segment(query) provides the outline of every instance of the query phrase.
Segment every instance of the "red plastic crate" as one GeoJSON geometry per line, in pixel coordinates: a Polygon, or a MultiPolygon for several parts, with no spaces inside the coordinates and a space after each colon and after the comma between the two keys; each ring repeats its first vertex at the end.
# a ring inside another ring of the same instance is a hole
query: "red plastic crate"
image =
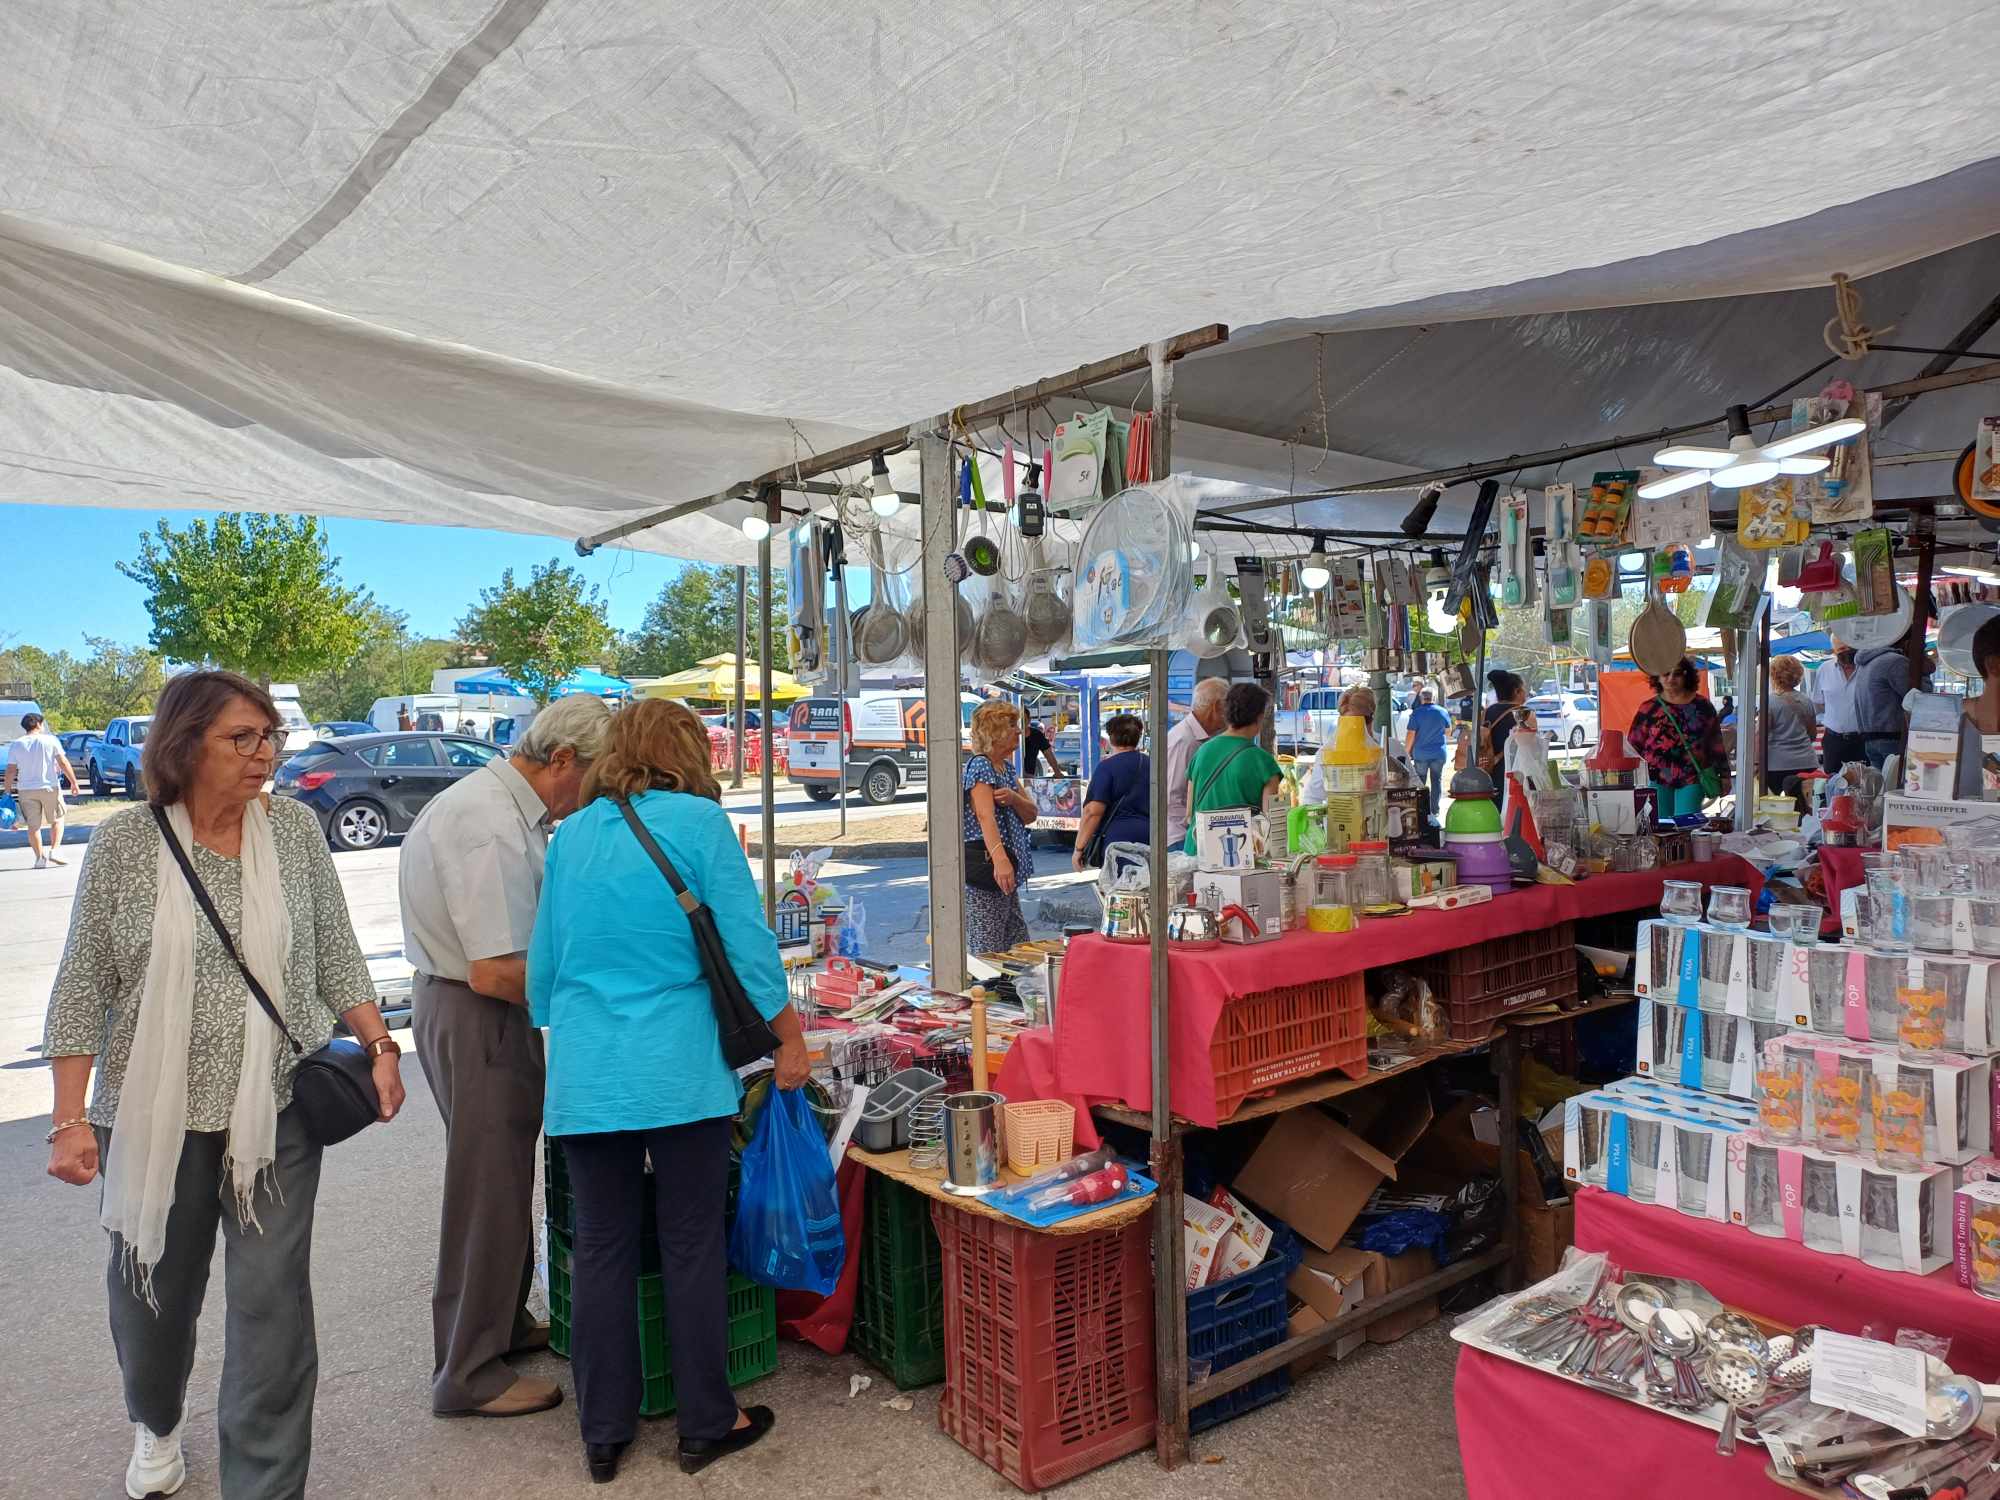
{"type": "Polygon", "coordinates": [[[1155,1400],[1149,1217],[1142,1217],[1120,1228],[1073,1235],[1052,1235],[945,1204],[931,1207],[942,1253],[946,1381],[939,1408],[939,1426],[970,1452],[1024,1491],[1044,1490],[1153,1444],[1155,1400]]]}
{"type": "Polygon", "coordinates": [[[1454,1041],[1484,1041],[1490,1034],[1494,1021],[1514,1009],[1577,997],[1577,979],[1574,922],[1565,922],[1453,950],[1417,962],[1413,966],[1447,1010],[1447,1036],[1454,1041]]]}
{"type": "Polygon", "coordinates": [[[1245,1099],[1289,1081],[1336,1069],[1356,1078],[1365,1075],[1367,1050],[1365,978],[1359,974],[1254,993],[1229,1002],[1223,1009],[1210,1049],[1217,1118],[1226,1120],[1245,1099]]]}

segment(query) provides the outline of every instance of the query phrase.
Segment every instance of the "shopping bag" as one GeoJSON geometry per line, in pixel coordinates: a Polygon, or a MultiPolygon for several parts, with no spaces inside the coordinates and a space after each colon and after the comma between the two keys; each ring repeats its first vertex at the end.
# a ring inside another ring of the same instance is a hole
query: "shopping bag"
{"type": "Polygon", "coordinates": [[[730,1263],[751,1279],[775,1287],[831,1294],[838,1284],[845,1258],[845,1239],[834,1174],[825,1135],[814,1120],[802,1090],[773,1090],[758,1118],[753,1137],[743,1153],[737,1211],[729,1241],[730,1263]]]}
{"type": "Polygon", "coordinates": [[[16,800],[12,794],[0,793],[0,831],[13,829],[20,821],[16,800]]]}

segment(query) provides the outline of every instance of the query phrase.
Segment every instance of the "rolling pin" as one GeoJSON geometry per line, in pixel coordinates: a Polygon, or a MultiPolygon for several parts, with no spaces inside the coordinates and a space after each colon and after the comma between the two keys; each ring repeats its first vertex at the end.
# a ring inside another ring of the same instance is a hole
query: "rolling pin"
{"type": "Polygon", "coordinates": [[[987,997],[983,986],[975,986],[970,992],[971,1015],[970,1032],[972,1088],[976,1091],[983,1092],[988,1090],[989,1082],[987,1055],[987,1018],[986,1009],[987,997]]]}

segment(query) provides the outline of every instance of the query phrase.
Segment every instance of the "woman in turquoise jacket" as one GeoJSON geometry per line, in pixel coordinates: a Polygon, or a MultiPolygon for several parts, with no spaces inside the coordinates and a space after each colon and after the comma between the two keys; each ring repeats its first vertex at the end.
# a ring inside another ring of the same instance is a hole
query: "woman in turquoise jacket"
{"type": "Polygon", "coordinates": [[[552,838],[527,968],[527,997],[533,1022],[548,1029],[545,1129],[564,1153],[574,1197],[572,1360],[587,1465],[594,1481],[608,1482],[636,1431],[642,1389],[635,1307],[648,1157],[652,1167],[677,1409],[680,1468],[689,1474],[760,1439],[775,1419],[767,1407],[738,1410],[726,1378],[726,1199],[731,1127],[742,1087],[723,1059],[711,999],[686,915],[618,808],[627,798],[692,893],[712,909],[735,974],[781,1040],[776,1081],[783,1089],[800,1087],[809,1073],[800,1020],[790,1004],[777,945],[711,772],[707,732],[689,709],[663,700],[644,700],[620,711],[583,787],[584,802],[552,838]]]}

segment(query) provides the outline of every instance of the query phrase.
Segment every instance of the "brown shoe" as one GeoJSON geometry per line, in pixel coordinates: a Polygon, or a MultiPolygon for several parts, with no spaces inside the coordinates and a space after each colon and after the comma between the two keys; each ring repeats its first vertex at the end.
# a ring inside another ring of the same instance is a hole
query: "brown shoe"
{"type": "Polygon", "coordinates": [[[518,1376],[512,1385],[499,1396],[477,1407],[451,1412],[439,1412],[439,1416],[462,1417],[507,1418],[546,1411],[561,1404],[563,1398],[561,1388],[551,1381],[527,1376],[518,1376]]]}
{"type": "Polygon", "coordinates": [[[551,1330],[548,1324],[531,1325],[527,1332],[508,1351],[509,1356],[534,1354],[547,1351],[550,1345],[551,1330]]]}

